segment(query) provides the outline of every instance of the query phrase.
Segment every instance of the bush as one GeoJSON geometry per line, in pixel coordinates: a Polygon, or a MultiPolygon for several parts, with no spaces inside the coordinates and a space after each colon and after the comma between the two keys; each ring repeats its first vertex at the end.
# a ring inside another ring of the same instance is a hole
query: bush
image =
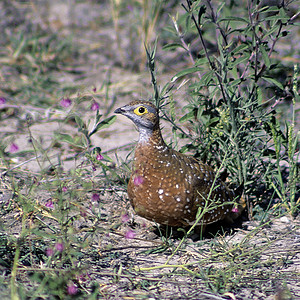
{"type": "MultiPolygon", "coordinates": [[[[296,101],[299,101],[298,86],[298,69],[296,65],[283,65],[276,53],[278,41],[287,37],[297,15],[289,16],[290,11],[288,6],[269,6],[258,1],[251,1],[248,6],[233,2],[228,6],[222,1],[216,7],[210,0],[204,4],[200,1],[185,1],[183,15],[172,18],[175,28],[167,30],[173,34],[173,42],[163,46],[166,51],[177,51],[184,50],[193,65],[178,72],[167,86],[158,92],[154,71],[154,51],[148,51],[149,62],[155,88],[156,102],[160,105],[166,104],[170,84],[180,81],[182,85],[188,85],[188,96],[189,104],[184,107],[186,112],[179,122],[188,124],[193,134],[185,132],[173,123],[173,131],[177,132],[178,138],[186,138],[190,141],[181,148],[181,152],[192,151],[197,157],[218,169],[226,169],[232,182],[236,185],[244,185],[246,194],[251,201],[248,208],[253,209],[257,203],[262,203],[269,207],[285,208],[290,214],[295,215],[299,205],[299,185],[297,188],[299,149],[295,125],[296,101]],[[276,109],[279,103],[291,103],[291,113],[287,117],[290,121],[281,124],[276,109]],[[194,44],[201,46],[195,50],[194,44]],[[185,42],[189,37],[190,43],[185,42]]],[[[171,122],[172,118],[166,117],[171,122]]]]}

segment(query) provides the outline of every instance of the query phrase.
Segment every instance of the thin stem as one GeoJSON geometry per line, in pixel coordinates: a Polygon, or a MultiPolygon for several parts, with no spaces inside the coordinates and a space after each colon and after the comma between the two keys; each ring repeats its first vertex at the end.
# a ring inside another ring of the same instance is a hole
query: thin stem
{"type": "Polygon", "coordinates": [[[201,43],[205,53],[205,55],[209,63],[211,70],[213,70],[217,78],[219,84],[223,99],[226,101],[227,99],[223,86],[222,79],[219,73],[218,73],[214,64],[211,60],[206,46],[204,42],[204,38],[203,37],[202,32],[196,20],[192,11],[191,10],[191,6],[189,0],[187,0],[188,8],[186,8],[184,4],[182,4],[183,8],[189,13],[197,29],[200,39],[201,43]]]}
{"type": "Polygon", "coordinates": [[[227,37],[224,31],[217,22],[217,17],[211,4],[211,0],[207,0],[207,3],[211,11],[212,22],[214,23],[221,34],[225,43],[225,46],[229,46],[228,45],[227,37]]]}
{"type": "Polygon", "coordinates": [[[153,50],[149,50],[145,44],[145,46],[148,62],[148,67],[150,71],[151,76],[151,80],[154,90],[154,97],[156,104],[157,108],[158,106],[159,108],[161,99],[160,95],[155,74],[155,56],[157,43],[157,39],[156,39],[153,50]]]}
{"type": "MultiPolygon", "coordinates": [[[[185,48],[188,53],[190,59],[193,65],[195,65],[195,61],[192,55],[189,45],[187,44],[186,43],[183,37],[183,35],[179,28],[176,20],[175,17],[172,17],[172,20],[176,31],[184,48],[185,48]]],[[[196,72],[200,80],[201,79],[201,75],[200,72],[196,72]]]]}

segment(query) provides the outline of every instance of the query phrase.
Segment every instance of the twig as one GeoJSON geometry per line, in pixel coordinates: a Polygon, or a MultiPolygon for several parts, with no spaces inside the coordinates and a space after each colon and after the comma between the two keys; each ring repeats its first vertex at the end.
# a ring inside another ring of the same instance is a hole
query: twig
{"type": "MultiPolygon", "coordinates": [[[[188,53],[188,54],[193,65],[195,65],[195,61],[192,55],[189,45],[187,44],[186,43],[183,37],[183,35],[179,28],[176,20],[175,17],[171,17],[176,31],[184,48],[185,48],[188,53]]],[[[199,71],[197,72],[196,72],[200,80],[202,76],[199,71]]]]}
{"type": "Polygon", "coordinates": [[[28,163],[29,162],[37,159],[41,157],[43,155],[39,155],[35,157],[33,157],[11,168],[3,172],[2,172],[1,176],[4,176],[9,172],[17,168],[18,168],[23,165],[28,163]]]}
{"type": "Polygon", "coordinates": [[[187,0],[188,8],[183,4],[182,5],[185,10],[189,13],[197,29],[201,42],[203,48],[205,53],[205,55],[209,63],[211,70],[213,70],[217,78],[219,84],[223,99],[226,101],[227,99],[223,86],[222,81],[222,79],[219,73],[218,73],[214,64],[211,60],[206,46],[204,42],[204,38],[203,37],[202,32],[197,21],[196,20],[192,11],[191,10],[191,5],[189,0],[187,0]]]}

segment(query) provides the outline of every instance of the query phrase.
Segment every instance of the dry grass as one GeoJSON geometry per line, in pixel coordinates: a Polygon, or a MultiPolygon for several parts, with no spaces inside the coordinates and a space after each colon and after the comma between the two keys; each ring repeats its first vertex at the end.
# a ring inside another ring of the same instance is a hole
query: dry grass
{"type": "MultiPolygon", "coordinates": [[[[128,203],[126,185],[130,171],[130,157],[137,135],[133,127],[123,120],[113,123],[112,113],[114,106],[129,102],[132,98],[147,97],[151,86],[149,74],[134,71],[143,58],[122,61],[123,69],[117,54],[119,45],[114,40],[113,21],[126,24],[128,16],[124,2],[115,20],[99,13],[109,10],[110,3],[74,2],[70,8],[67,4],[54,5],[49,2],[44,8],[34,1],[27,3],[13,1],[0,3],[0,11],[6,12],[0,27],[5,29],[5,37],[0,45],[0,60],[1,98],[6,100],[0,107],[0,231],[0,299],[67,299],[75,297],[85,299],[272,299],[297,299],[300,295],[298,282],[300,267],[300,217],[293,218],[283,209],[267,210],[258,206],[255,218],[249,222],[246,215],[237,228],[231,228],[223,224],[211,228],[202,240],[197,239],[197,231],[191,237],[173,228],[162,229],[135,215],[128,203]]],[[[169,69],[174,53],[161,54],[158,48],[159,76],[167,81],[187,63],[180,60],[169,69]]],[[[128,25],[124,25],[119,32],[119,42],[129,45],[133,40],[132,51],[141,45],[125,34],[128,25]]],[[[174,100],[171,119],[179,112],[183,104],[174,100]]],[[[158,16],[148,28],[149,40],[158,20],[158,16]]],[[[165,26],[167,21],[161,16],[159,26],[165,26]]],[[[174,9],[170,3],[166,10],[172,13],[174,9]]],[[[154,16],[158,13],[153,6],[144,10],[153,9],[154,16]]],[[[139,4],[135,9],[142,9],[139,4]]],[[[179,96],[180,91],[172,97],[179,96]]]]}

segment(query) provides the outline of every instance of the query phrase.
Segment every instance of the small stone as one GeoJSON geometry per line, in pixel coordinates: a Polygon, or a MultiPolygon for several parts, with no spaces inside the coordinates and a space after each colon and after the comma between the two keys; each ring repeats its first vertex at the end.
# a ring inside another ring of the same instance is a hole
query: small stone
{"type": "Polygon", "coordinates": [[[279,219],[282,223],[286,223],[286,224],[290,223],[290,219],[288,217],[284,216],[279,219]]]}

